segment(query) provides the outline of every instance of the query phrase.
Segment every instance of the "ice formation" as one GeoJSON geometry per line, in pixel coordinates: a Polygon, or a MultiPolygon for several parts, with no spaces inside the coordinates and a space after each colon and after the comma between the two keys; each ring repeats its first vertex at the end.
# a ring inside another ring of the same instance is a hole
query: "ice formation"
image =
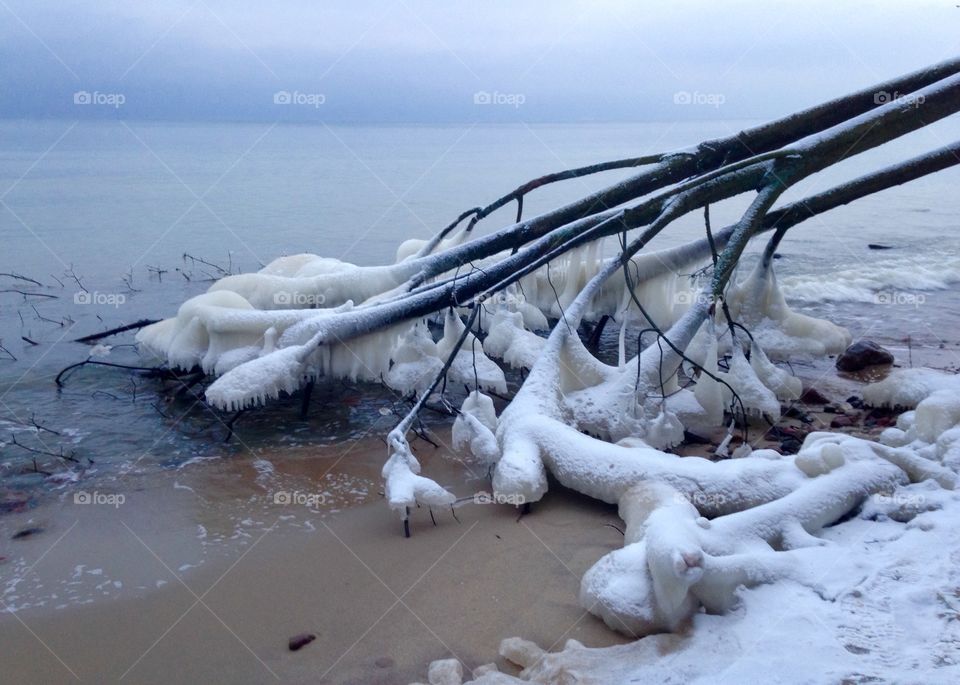
{"type": "MultiPolygon", "coordinates": [[[[839,151],[856,154],[957,112],[958,64],[944,63],[904,81],[916,98],[879,103],[869,90],[730,138],[658,158],[649,171],[561,209],[467,241],[472,224],[450,236],[401,245],[394,265],[361,266],[308,254],[280,258],[256,273],[228,276],[182,306],[176,317],[141,330],[137,340],[171,366],[200,368],[219,377],[206,391],[209,402],[232,410],[262,402],[321,378],[382,382],[418,397],[413,409],[388,436],[389,457],[382,470],[388,504],[406,520],[413,505],[453,505],[454,493],[424,475],[405,438],[419,410],[447,379],[468,387],[455,428],[455,441],[491,467],[494,491],[521,503],[543,498],[550,474],[562,485],[618,506],[627,524],[624,546],[601,557],[581,581],[582,604],[616,630],[638,637],[708,621],[755,596],[796,598],[798,591],[841,602],[862,584],[884,587],[884,580],[866,578],[851,557],[868,554],[873,541],[846,531],[889,517],[913,532],[937,529],[936,507],[960,516],[960,504],[950,495],[960,457],[960,388],[955,378],[924,372],[901,374],[864,394],[871,404],[913,407],[876,443],[844,435],[812,433],[794,457],[741,445],[731,459],[681,458],[665,451],[682,440],[686,426],[715,427],[742,409],[747,418],[777,420],[781,402],[796,399],[802,387],[771,359],[841,352],[851,335],[839,326],[790,310],[773,270],[773,249],[798,212],[824,211],[883,187],[943,168],[957,153],[949,147],[771,212],[784,189],[836,162],[839,151]],[[755,196],[737,224],[679,247],[651,253],[646,244],[677,217],[753,190],[755,196]],[[620,326],[619,363],[605,364],[588,351],[576,332],[582,323],[608,316],[620,326]],[[730,280],[751,237],[775,226],[776,232],[758,265],[738,283],[730,280]],[[497,418],[487,395],[506,392],[506,377],[497,361],[530,370],[519,391],[497,418]],[[842,540],[850,550],[832,589],[823,583],[826,539],[842,540]],[[626,358],[627,329],[645,328],[653,342],[631,359],[626,358]],[[930,507],[881,504],[879,497],[929,496],[930,507]],[[605,255],[603,240],[623,231],[617,256],[605,255]],[[757,140],[764,151],[748,158],[744,137],[757,140]],[[536,334],[550,318],[558,320],[545,340],[536,334]],[[627,245],[627,231],[644,230],[627,245]]],[[[613,662],[572,641],[556,656],[521,640],[506,640],[501,651],[541,682],[618,682],[644,679],[645,639],[619,650],[613,662]]],[[[430,683],[455,683],[463,679],[460,665],[448,660],[431,666],[430,683]]],[[[872,681],[846,659],[822,681],[872,681]]],[[[684,662],[693,680],[704,675],[703,657],[684,662]]],[[[930,539],[904,543],[894,554],[923,551],[930,539]]],[[[477,682],[510,682],[515,680],[488,669],[477,682]]],[[[950,525],[955,560],[960,558],[960,539],[950,525]]],[[[890,555],[884,571],[908,562],[890,555]]],[[[732,431],[717,452],[726,456],[732,431]]],[[[960,608],[944,600],[955,621],[960,608]]],[[[871,653],[852,643],[849,654],[871,653]]]]}
{"type": "MultiPolygon", "coordinates": [[[[463,308],[447,307],[439,319],[413,316],[377,328],[369,323],[404,299],[398,288],[430,260],[416,251],[391,267],[361,267],[301,254],[273,262],[258,274],[226,279],[182,306],[176,318],[143,329],[140,342],[169,363],[223,374],[207,389],[207,399],[218,406],[239,408],[297,390],[307,379],[340,378],[380,382],[425,400],[443,376],[457,387],[470,388],[452,428],[454,444],[491,469],[495,495],[517,502],[537,502],[548,490],[548,473],[564,486],[618,506],[627,524],[624,547],[602,557],[583,577],[580,602],[614,629],[635,636],[675,630],[693,620],[698,611],[725,612],[737,603],[742,588],[797,578],[807,550],[820,548],[824,528],[857,507],[866,497],[924,481],[949,489],[956,479],[950,465],[960,462],[960,410],[949,398],[930,397],[881,444],[830,434],[812,434],[794,458],[741,446],[732,459],[680,458],[663,451],[683,441],[686,427],[715,428],[742,409],[752,418],[778,419],[781,401],[796,400],[802,390],[798,380],[770,361],[768,354],[836,351],[850,339],[845,330],[788,310],[770,266],[762,266],[726,293],[732,314],[752,332],[732,335],[720,307],[677,275],[677,265],[696,263],[705,256],[702,243],[630,260],[647,321],[629,296],[624,270],[595,241],[528,275],[498,298],[480,300],[468,330],[463,308]],[[659,327],[639,354],[608,365],[589,352],[577,333],[578,324],[607,314],[619,321],[622,342],[628,325],[659,327]],[[529,370],[523,384],[499,417],[487,392],[502,394],[508,390],[500,364],[529,370]],[[546,316],[560,319],[545,339],[533,332],[546,326],[546,316]],[[694,387],[680,387],[681,368],[694,387]],[[312,300],[316,307],[283,307],[312,300]],[[430,325],[443,325],[438,337],[430,325]]],[[[406,421],[389,435],[389,457],[382,470],[388,504],[406,521],[413,506],[452,506],[456,495],[424,474],[406,439],[406,421]]],[[[434,668],[437,681],[459,680],[459,672],[448,664],[434,668]]],[[[924,390],[951,384],[951,380],[915,381],[924,390]]],[[[900,403],[875,389],[880,402],[900,403]]],[[[501,677],[491,670],[480,679],[501,677]]]]}
{"type": "Polygon", "coordinates": [[[498,421],[492,398],[478,391],[472,391],[464,401],[452,428],[452,447],[456,450],[466,451],[472,454],[485,464],[492,465],[498,460],[499,452],[495,436],[498,421]]]}
{"type": "Polygon", "coordinates": [[[852,339],[849,331],[828,321],[811,317],[791,310],[778,284],[771,262],[760,260],[751,273],[743,280],[729,289],[727,300],[733,318],[747,326],[755,338],[767,353],[781,359],[800,354],[819,356],[839,353],[848,347],[852,339]]]}
{"type": "MultiPolygon", "coordinates": [[[[917,410],[902,413],[896,427],[883,432],[882,444],[842,434],[810,433],[796,458],[775,458],[769,463],[793,472],[788,493],[721,515],[707,512],[709,500],[689,497],[662,478],[644,476],[622,492],[617,503],[625,524],[624,547],[602,557],[582,578],[580,602],[614,629],[640,639],[622,646],[592,650],[571,639],[555,654],[516,637],[502,641],[500,654],[523,669],[519,678],[488,670],[467,681],[479,685],[573,682],[596,683],[672,680],[735,683],[762,680],[772,667],[791,682],[838,682],[855,678],[952,684],[960,677],[956,648],[960,635],[953,598],[960,578],[955,561],[960,558],[960,497],[953,489],[960,466],[960,387],[945,388],[951,377],[940,373],[923,396],[911,389],[917,410]],[[782,648],[800,632],[804,635],[804,648],[782,648]],[[692,622],[684,636],[663,635],[692,622]]],[[[890,392],[890,384],[867,386],[877,396],[890,392]]],[[[576,488],[589,492],[593,487],[586,475],[576,488]]],[[[745,484],[721,493],[734,497],[745,484]]],[[[933,378],[926,369],[908,376],[933,378]]],[[[593,470],[602,471],[607,464],[602,458],[593,470]]],[[[673,459],[675,469],[688,459],[673,459]]]]}
{"type": "MultiPolygon", "coordinates": [[[[710,318],[706,299],[677,274],[710,256],[707,240],[632,257],[625,269],[603,253],[603,241],[592,241],[524,277],[500,293],[475,303],[483,309],[474,331],[466,331],[461,309],[449,308],[442,314],[443,334],[435,339],[428,319],[414,316],[385,326],[370,325],[386,310],[402,312],[400,284],[466,249],[457,238],[428,257],[415,252],[393,266],[361,267],[307,253],[276,259],[257,273],[222,278],[205,293],[186,302],[175,317],[143,329],[137,337],[141,345],[172,365],[188,368],[198,365],[219,377],[207,390],[207,401],[224,408],[239,409],[291,393],[312,379],[342,379],[381,382],[401,392],[424,395],[449,359],[448,382],[473,389],[455,425],[457,442],[493,468],[493,489],[528,503],[544,496],[547,468],[562,482],[578,468],[576,451],[596,452],[611,460],[612,474],[638,476],[662,468],[663,450],[682,442],[686,426],[708,430],[723,422],[725,413],[740,404],[750,415],[778,418],[780,401],[797,398],[798,381],[768,360],[761,338],[749,343],[750,362],[740,340],[724,342],[710,318]],[[575,333],[580,321],[597,319],[604,314],[619,319],[622,339],[628,325],[670,327],[666,338],[656,338],[643,354],[610,367],[591,355],[575,333]],[[477,390],[505,394],[507,382],[499,364],[531,370],[521,389],[500,418],[492,422],[477,390]],[[692,358],[695,390],[680,389],[677,369],[692,358]],[[533,332],[546,327],[547,315],[561,318],[547,339],[533,332]],[[626,271],[650,321],[644,319],[628,291],[626,271]],[[727,372],[718,367],[722,350],[731,355],[727,372]]],[[[803,336],[841,330],[788,311],[769,267],[731,289],[729,298],[739,313],[747,314],[746,296],[763,300],[761,310],[778,322],[781,338],[800,326],[803,336]]],[[[715,487],[713,470],[674,478],[680,491],[691,494],[715,487]]],[[[745,459],[738,469],[762,482],[774,479],[768,459],[745,459]]],[[[591,486],[592,495],[616,502],[624,486],[601,478],[591,486]]],[[[721,248],[732,233],[725,229],[714,237],[721,248]]],[[[784,494],[780,483],[759,498],[784,494]]],[[[441,284],[449,275],[441,270],[433,277],[441,284]]],[[[733,474],[736,469],[721,466],[717,471],[733,474]]],[[[414,476],[418,469],[402,461],[414,476]]]]}
{"type": "Polygon", "coordinates": [[[864,402],[872,406],[913,408],[932,393],[937,390],[960,391],[960,375],[950,374],[925,368],[895,370],[883,380],[864,389],[864,402]]]}
{"type": "Polygon", "coordinates": [[[420,504],[428,506],[450,506],[457,500],[454,495],[430,479],[420,476],[420,464],[408,449],[394,446],[394,450],[382,469],[382,477],[385,483],[385,495],[389,506],[400,513],[402,518],[406,518],[408,508],[420,504]]]}

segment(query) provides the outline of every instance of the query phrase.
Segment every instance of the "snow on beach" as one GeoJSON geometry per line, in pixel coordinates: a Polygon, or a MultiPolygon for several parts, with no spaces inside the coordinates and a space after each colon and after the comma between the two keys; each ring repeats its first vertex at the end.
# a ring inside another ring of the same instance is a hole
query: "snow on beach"
{"type": "MultiPolygon", "coordinates": [[[[617,262],[603,258],[595,245],[572,251],[542,299],[536,271],[525,286],[528,302],[506,293],[476,327],[452,308],[442,313],[443,335],[435,341],[424,317],[370,327],[377,311],[389,311],[413,260],[366,270],[307,255],[284,258],[256,273],[226,278],[181,307],[177,317],[141,330],[137,341],[171,364],[197,365],[222,375],[207,389],[207,400],[223,408],[240,409],[294,391],[310,378],[376,379],[426,400],[444,377],[471,390],[454,427],[456,442],[492,469],[493,494],[504,501],[532,504],[547,496],[549,474],[567,488],[617,506],[625,525],[624,546],[601,557],[582,577],[578,603],[613,630],[637,640],[628,645],[592,651],[574,642],[552,655],[516,637],[503,642],[500,655],[524,668],[520,680],[489,670],[477,682],[621,682],[650,677],[696,681],[860,682],[898,671],[893,682],[957,677],[951,634],[956,606],[955,537],[943,529],[960,508],[952,493],[956,478],[955,436],[960,436],[960,393],[954,377],[927,370],[900,371],[865,393],[865,401],[878,407],[913,406],[876,442],[845,434],[809,432],[796,455],[742,444],[730,454],[726,439],[707,457],[680,457],[663,451],[683,443],[687,426],[723,424],[725,411],[776,424],[783,403],[797,400],[803,389],[799,379],[769,361],[841,354],[853,340],[847,328],[790,309],[774,273],[771,252],[725,293],[733,317],[753,332],[740,340],[701,292],[683,289],[673,269],[699,265],[707,250],[700,241],[634,261],[652,313],[634,312],[617,262]],[[622,343],[617,365],[606,364],[592,354],[576,332],[580,323],[619,313],[622,341],[627,322],[663,321],[671,349],[653,344],[627,360],[622,343]],[[498,417],[486,392],[505,393],[505,375],[493,358],[530,369],[517,393],[498,417]],[[333,305],[323,310],[275,309],[286,287],[333,305]],[[696,376],[696,391],[681,387],[678,370],[686,362],[696,376]],[[562,317],[546,339],[534,335],[546,315],[562,317]],[[349,347],[330,330],[360,331],[349,347]],[[889,621],[890,614],[914,617],[918,627],[906,634],[906,620],[889,621]],[[770,650],[773,641],[798,643],[798,648],[770,650]],[[930,556],[950,549],[946,560],[930,556]],[[345,267],[353,280],[340,280],[345,267]]],[[[453,492],[424,473],[406,438],[416,409],[388,435],[389,457],[382,471],[385,500],[408,526],[415,507],[449,507],[458,501],[453,492]]],[[[460,683],[460,662],[434,662],[430,683],[460,683]]]]}
{"type": "MultiPolygon", "coordinates": [[[[737,589],[735,604],[723,615],[701,611],[671,633],[652,634],[627,645],[590,649],[573,640],[553,654],[517,637],[502,641],[500,655],[525,669],[518,679],[484,666],[468,682],[487,685],[502,683],[619,683],[623,682],[718,683],[768,682],[775,683],[956,683],[960,678],[960,494],[952,490],[952,480],[960,464],[960,392],[954,376],[919,368],[894,372],[886,381],[869,386],[865,395],[873,404],[897,404],[898,389],[924,387],[926,396],[881,435],[879,449],[903,450],[902,459],[917,459],[929,471],[914,480],[866,497],[854,516],[815,532],[808,543],[778,554],[790,554],[790,573],[774,581],[737,589]]],[[[871,445],[867,441],[837,434],[815,433],[808,437],[800,456],[813,447],[871,445]]],[[[432,665],[430,683],[461,683],[459,665],[449,660],[432,665]]],[[[628,529],[625,552],[631,545],[630,529],[636,522],[620,507],[628,529]]],[[[726,519],[753,513],[749,510],[711,521],[712,528],[721,527],[726,519]]],[[[833,471],[839,473],[853,465],[848,463],[833,471]]]]}

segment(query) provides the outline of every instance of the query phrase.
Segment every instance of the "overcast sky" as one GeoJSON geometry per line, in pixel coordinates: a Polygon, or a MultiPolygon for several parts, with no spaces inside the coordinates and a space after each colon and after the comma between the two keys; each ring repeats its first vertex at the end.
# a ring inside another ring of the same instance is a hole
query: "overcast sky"
{"type": "Polygon", "coordinates": [[[956,0],[850,0],[782,2],[748,0],[649,2],[622,0],[483,1],[423,0],[0,0],[0,117],[107,117],[167,119],[362,122],[560,121],[699,119],[772,117],[960,53],[960,9],[956,0]]]}

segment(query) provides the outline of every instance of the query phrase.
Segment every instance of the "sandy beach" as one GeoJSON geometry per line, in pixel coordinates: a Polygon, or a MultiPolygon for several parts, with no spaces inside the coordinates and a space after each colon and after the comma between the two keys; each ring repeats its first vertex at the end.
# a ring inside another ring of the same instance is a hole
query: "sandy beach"
{"type": "MultiPolygon", "coordinates": [[[[38,527],[43,531],[7,544],[5,554],[20,553],[27,559],[26,569],[10,561],[0,566],[6,584],[16,572],[24,576],[21,587],[5,598],[32,595],[47,603],[0,616],[5,682],[254,683],[407,683],[423,678],[429,661],[454,655],[471,667],[497,660],[496,649],[503,636],[522,635],[549,646],[574,638],[594,647],[625,642],[577,604],[580,576],[599,557],[622,543],[615,509],[555,486],[550,496],[520,520],[514,507],[470,504],[457,508],[458,524],[449,511],[436,511],[436,527],[425,509],[412,513],[412,538],[403,539],[399,518],[387,510],[375,488],[366,503],[334,514],[270,503],[262,505],[253,460],[177,472],[166,482],[130,492],[121,506],[76,506],[72,501],[6,517],[2,524],[8,541],[12,531],[38,527]],[[288,639],[302,633],[316,634],[316,640],[294,653],[288,649],[288,639]],[[53,608],[64,596],[71,583],[77,583],[79,602],[60,609],[53,608]],[[220,531],[225,542],[208,543],[220,531]]],[[[383,443],[371,439],[355,446],[338,467],[360,479],[382,458],[383,443]]],[[[331,458],[273,458],[282,477],[321,481],[331,458]]],[[[425,469],[457,471],[457,463],[436,457],[425,461],[425,469]]]]}
{"type": "MultiPolygon", "coordinates": [[[[616,509],[551,483],[550,493],[522,518],[515,507],[467,502],[450,511],[412,511],[412,538],[404,539],[399,518],[384,505],[379,477],[386,447],[373,430],[362,440],[325,447],[293,447],[227,457],[192,459],[164,471],[131,469],[112,489],[89,493],[94,503],[77,503],[76,492],[0,518],[0,570],[6,610],[0,617],[0,641],[4,646],[4,681],[23,682],[401,683],[423,680],[430,660],[455,657],[471,668],[495,661],[504,672],[516,673],[516,667],[496,655],[500,639],[517,635],[556,650],[570,637],[594,648],[628,642],[578,605],[580,577],[598,558],[623,544],[616,509]],[[317,639],[293,653],[287,641],[304,633],[317,639]]],[[[448,428],[432,434],[439,448],[417,439],[414,444],[425,471],[464,499],[490,491],[488,475],[451,451],[448,428]]],[[[889,372],[889,367],[853,375],[822,369],[804,369],[805,385],[817,387],[835,404],[889,372]]],[[[798,404],[799,413],[778,423],[780,429],[828,430],[837,414],[798,404]]],[[[944,365],[950,360],[939,350],[922,350],[918,356],[925,364],[944,365]]],[[[883,428],[858,421],[840,431],[873,436],[883,428]]],[[[754,426],[755,447],[776,447],[778,443],[754,426]]],[[[707,446],[692,444],[675,449],[678,454],[706,454],[707,446]]],[[[716,445],[723,431],[707,437],[716,445]]]]}

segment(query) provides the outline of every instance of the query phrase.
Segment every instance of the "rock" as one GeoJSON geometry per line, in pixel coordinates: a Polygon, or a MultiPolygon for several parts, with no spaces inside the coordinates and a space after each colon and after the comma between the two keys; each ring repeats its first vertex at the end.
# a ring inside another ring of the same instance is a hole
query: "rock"
{"type": "Polygon", "coordinates": [[[500,655],[511,662],[523,668],[527,668],[536,664],[543,658],[546,652],[533,642],[516,637],[512,637],[502,640],[499,649],[500,655]]]}
{"type": "Polygon", "coordinates": [[[312,642],[316,639],[316,635],[309,633],[301,633],[290,638],[288,643],[289,651],[297,651],[312,642]]]}
{"type": "Polygon", "coordinates": [[[879,244],[873,243],[868,243],[868,249],[875,250],[886,250],[893,249],[893,247],[888,245],[879,244]]]}
{"type": "Polygon", "coordinates": [[[795,454],[800,451],[802,444],[800,440],[791,437],[783,440],[780,444],[780,449],[783,454],[795,454]]]}
{"type": "Polygon", "coordinates": [[[846,403],[850,405],[852,408],[859,409],[863,409],[865,405],[864,404],[862,399],[856,396],[852,396],[846,399],[846,403]]]}
{"type": "Polygon", "coordinates": [[[836,359],[836,369],[847,372],[855,372],[870,366],[894,363],[894,357],[890,352],[874,342],[867,340],[860,340],[849,347],[836,359]]]}
{"type": "Polygon", "coordinates": [[[432,662],[429,667],[428,674],[428,682],[432,685],[461,685],[463,676],[463,671],[461,663],[456,659],[445,659],[432,662]]]}
{"type": "Polygon", "coordinates": [[[472,672],[472,678],[477,679],[489,673],[498,673],[500,668],[494,663],[489,663],[476,667],[472,672]]]}
{"type": "Polygon", "coordinates": [[[711,444],[710,440],[697,434],[684,430],[684,444],[711,444]]]}
{"type": "Polygon", "coordinates": [[[806,423],[810,422],[810,420],[806,413],[792,405],[787,407],[781,407],[781,416],[789,418],[794,418],[806,423]]]}
{"type": "Polygon", "coordinates": [[[4,494],[0,499],[0,513],[9,513],[25,511],[30,505],[30,498],[26,494],[17,492],[4,494]]]}
{"type": "Polygon", "coordinates": [[[848,428],[856,425],[858,418],[857,416],[845,415],[838,415],[831,421],[830,428],[848,428]]]}
{"type": "Polygon", "coordinates": [[[812,405],[823,405],[827,404],[831,401],[817,389],[812,387],[809,387],[804,389],[800,397],[800,401],[805,404],[812,405]]]}
{"type": "Polygon", "coordinates": [[[876,426],[885,428],[896,425],[897,414],[888,408],[879,407],[873,409],[867,414],[864,422],[866,426],[872,427],[876,426]]]}
{"type": "Polygon", "coordinates": [[[764,436],[765,439],[772,441],[779,441],[785,439],[793,439],[802,442],[808,433],[800,427],[785,425],[771,427],[764,436]]]}

